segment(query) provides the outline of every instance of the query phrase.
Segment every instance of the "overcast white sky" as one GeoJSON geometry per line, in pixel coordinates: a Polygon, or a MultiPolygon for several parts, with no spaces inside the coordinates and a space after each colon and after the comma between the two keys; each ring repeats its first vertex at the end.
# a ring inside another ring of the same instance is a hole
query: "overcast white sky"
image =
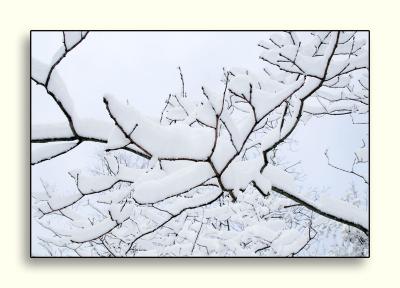
{"type": "MultiPolygon", "coordinates": [[[[180,91],[181,87],[177,66],[181,66],[184,74],[186,89],[189,95],[199,95],[201,86],[215,87],[220,84],[223,67],[244,67],[257,73],[263,68],[263,62],[257,58],[262,51],[256,44],[261,40],[266,38],[266,32],[91,32],[83,42],[66,57],[59,67],[61,74],[70,93],[80,116],[107,119],[102,98],[105,93],[111,93],[122,99],[128,99],[130,103],[148,115],[158,117],[168,93],[180,91]]],[[[351,184],[351,177],[327,166],[323,153],[328,148],[334,161],[350,168],[353,157],[353,151],[360,146],[359,139],[367,134],[367,125],[351,125],[350,118],[326,117],[322,119],[313,119],[306,124],[296,128],[295,139],[299,141],[294,153],[287,151],[288,160],[293,161],[302,160],[301,169],[307,176],[302,184],[305,190],[329,188],[329,193],[342,195],[351,184]]],[[[63,191],[74,189],[72,181],[66,174],[67,170],[89,167],[100,145],[86,144],[73,151],[56,159],[32,167],[32,190],[41,189],[39,178],[45,179],[63,191]]],[[[53,54],[62,44],[62,32],[32,32],[32,57],[49,64],[53,54]]],[[[39,88],[34,86],[32,90],[32,122],[38,123],[64,120],[49,96],[39,88]]]]}

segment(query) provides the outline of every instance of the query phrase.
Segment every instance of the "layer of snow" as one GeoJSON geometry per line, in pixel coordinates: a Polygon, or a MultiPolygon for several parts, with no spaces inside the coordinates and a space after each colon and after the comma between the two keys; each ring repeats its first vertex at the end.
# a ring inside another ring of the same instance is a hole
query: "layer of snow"
{"type": "Polygon", "coordinates": [[[269,149],[279,141],[281,137],[280,128],[279,126],[267,132],[267,134],[262,138],[260,142],[261,146],[260,147],[262,151],[266,151],[269,149]]]}
{"type": "Polygon", "coordinates": [[[262,176],[263,176],[271,182],[272,186],[274,186],[285,191],[287,191],[291,193],[295,191],[297,191],[297,187],[296,187],[293,175],[290,174],[286,172],[280,168],[270,164],[265,167],[265,168],[262,174],[262,176]]]}
{"type": "MultiPolygon", "coordinates": [[[[305,83],[303,78],[301,78],[292,84],[288,87],[283,90],[273,93],[265,91],[266,90],[255,89],[253,93],[252,102],[256,109],[257,119],[260,119],[271,112],[271,111],[275,109],[291,96],[305,83]]],[[[300,89],[301,90],[304,88],[300,89]]]]}
{"type": "Polygon", "coordinates": [[[232,162],[224,172],[221,178],[224,185],[228,189],[246,189],[250,182],[254,180],[261,167],[263,163],[262,158],[256,158],[256,159],[245,161],[236,161],[232,162]]]}
{"type": "Polygon", "coordinates": [[[345,60],[333,60],[327,72],[327,79],[334,77],[340,73],[343,74],[350,71],[355,70],[362,68],[368,68],[369,66],[369,61],[368,54],[366,53],[361,55],[354,59],[352,58],[345,60]]]}
{"type": "Polygon", "coordinates": [[[347,202],[323,195],[319,200],[315,200],[299,192],[295,185],[293,177],[288,173],[278,168],[271,165],[268,165],[263,172],[263,176],[271,182],[273,186],[283,190],[299,199],[324,212],[345,220],[358,224],[368,229],[368,213],[365,211],[347,202]]]}
{"type": "Polygon", "coordinates": [[[272,242],[271,247],[276,251],[277,255],[279,255],[284,256],[284,255],[288,256],[292,254],[292,253],[296,253],[299,250],[307,243],[308,239],[308,235],[301,233],[297,230],[296,229],[292,229],[290,230],[284,230],[277,239],[272,242]]]}
{"type": "Polygon", "coordinates": [[[77,141],[71,141],[67,142],[62,142],[46,144],[42,144],[34,145],[32,146],[31,163],[33,164],[49,159],[69,150],[76,146],[77,141]]]}
{"type": "Polygon", "coordinates": [[[31,77],[43,84],[45,83],[50,69],[50,66],[47,65],[38,60],[33,57],[32,56],[31,62],[32,60],[31,69],[31,77]]]}
{"type": "Polygon", "coordinates": [[[80,243],[96,239],[97,238],[116,227],[117,223],[109,218],[105,218],[105,219],[97,223],[92,226],[86,227],[83,229],[77,229],[73,231],[72,230],[71,241],[80,243]]]}
{"type": "Polygon", "coordinates": [[[349,221],[360,225],[367,229],[368,229],[368,214],[366,210],[358,208],[358,207],[353,205],[348,202],[337,199],[326,195],[322,195],[318,201],[311,202],[315,206],[321,210],[328,213],[349,221]]]}
{"type": "Polygon", "coordinates": [[[57,66],[53,71],[48,86],[48,90],[52,92],[55,96],[57,100],[61,103],[64,108],[71,117],[74,118],[75,114],[75,110],[73,101],[64,82],[63,78],[60,74],[60,67],[57,66]]]}
{"type": "Polygon", "coordinates": [[[214,173],[209,163],[197,162],[199,163],[194,163],[186,168],[181,169],[157,180],[152,180],[140,183],[135,188],[134,196],[137,201],[143,203],[152,203],[160,201],[166,198],[180,194],[193,188],[194,187],[199,185],[214,176],[214,173]]]}
{"type": "Polygon", "coordinates": [[[181,158],[206,159],[210,153],[213,142],[213,133],[212,129],[206,128],[193,128],[183,124],[178,124],[170,126],[163,126],[147,117],[143,116],[140,112],[133,108],[122,105],[115,99],[111,96],[106,96],[109,106],[111,112],[118,122],[118,123],[131,138],[132,140],[153,155],[157,155],[160,158],[181,158]]]}
{"type": "Polygon", "coordinates": [[[48,202],[51,208],[51,209],[56,210],[63,208],[77,201],[81,198],[82,198],[82,195],[78,193],[73,193],[75,194],[65,195],[53,195],[49,200],[49,202],[48,202]]]}
{"type": "Polygon", "coordinates": [[[217,171],[221,171],[226,165],[230,159],[234,157],[237,152],[237,151],[230,140],[229,136],[227,135],[220,135],[217,140],[217,144],[215,148],[214,152],[211,158],[212,161],[217,170],[217,171]]]}
{"type": "Polygon", "coordinates": [[[198,193],[194,194],[192,198],[178,197],[172,201],[163,205],[163,208],[175,215],[181,213],[184,209],[191,208],[195,208],[199,206],[212,201],[219,197],[221,193],[220,189],[203,189],[206,190],[201,192],[203,193],[198,193]]]}
{"type": "Polygon", "coordinates": [[[220,94],[216,92],[211,89],[203,87],[203,90],[204,92],[207,96],[209,101],[215,112],[215,113],[220,114],[222,110],[223,104],[223,95],[222,93],[220,94]]]}
{"type": "Polygon", "coordinates": [[[125,146],[129,144],[130,142],[130,140],[126,138],[122,132],[119,128],[115,126],[111,131],[109,136],[108,137],[107,145],[107,149],[117,149],[125,146]]]}
{"type": "Polygon", "coordinates": [[[68,31],[63,33],[65,33],[65,43],[67,47],[68,50],[72,48],[77,42],[79,42],[84,34],[82,34],[87,32],[75,31],[68,31]]]}
{"type": "Polygon", "coordinates": [[[63,138],[72,137],[74,136],[68,124],[66,123],[53,123],[51,124],[40,124],[32,125],[32,135],[31,133],[32,140],[38,139],[51,138],[63,138]]]}
{"type": "Polygon", "coordinates": [[[79,174],[78,181],[78,187],[79,191],[83,194],[90,194],[95,193],[109,189],[115,184],[118,179],[114,176],[103,175],[95,176],[88,176],[81,174],[79,174]]]}

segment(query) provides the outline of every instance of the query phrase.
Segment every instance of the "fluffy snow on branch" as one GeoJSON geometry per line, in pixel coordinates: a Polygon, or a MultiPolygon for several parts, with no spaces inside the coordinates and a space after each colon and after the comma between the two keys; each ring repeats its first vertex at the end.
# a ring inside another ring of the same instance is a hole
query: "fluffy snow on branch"
{"type": "Polygon", "coordinates": [[[50,70],[50,66],[45,64],[38,60],[32,57],[31,72],[32,77],[36,80],[43,84],[45,83],[50,70]]]}
{"type": "Polygon", "coordinates": [[[188,209],[199,207],[206,204],[211,202],[221,196],[221,192],[220,189],[214,189],[216,188],[209,189],[205,188],[201,189],[200,193],[195,193],[192,197],[188,198],[184,197],[178,197],[170,201],[166,200],[163,208],[175,215],[181,213],[184,209],[188,209]]]}
{"type": "Polygon", "coordinates": [[[129,197],[131,193],[132,187],[129,186],[124,188],[119,189],[115,189],[110,192],[112,193],[102,193],[98,195],[98,201],[100,201],[104,203],[119,203],[129,197]]]}
{"type": "MultiPolygon", "coordinates": [[[[299,192],[295,185],[293,177],[288,173],[277,167],[269,165],[263,170],[262,176],[270,181],[274,187],[278,188],[323,212],[327,213],[336,217],[362,226],[368,230],[368,214],[363,210],[347,202],[326,196],[322,196],[319,200],[315,200],[308,197],[299,192]]],[[[259,186],[265,194],[269,189],[264,189],[262,185],[259,186]]]]}
{"type": "Polygon", "coordinates": [[[238,151],[244,142],[247,136],[251,131],[255,122],[253,115],[249,114],[245,115],[239,119],[235,119],[231,116],[227,110],[224,110],[220,118],[226,128],[232,143],[238,151]]]}
{"type": "Polygon", "coordinates": [[[220,114],[222,110],[223,106],[223,94],[216,93],[216,92],[208,88],[203,87],[203,92],[209,101],[215,112],[215,113],[220,114]]]}
{"type": "Polygon", "coordinates": [[[346,60],[333,60],[331,64],[329,67],[326,78],[328,80],[342,74],[345,74],[352,71],[370,67],[369,66],[369,61],[368,54],[366,53],[354,58],[350,58],[346,60]]]}
{"type": "Polygon", "coordinates": [[[77,145],[77,141],[71,141],[69,142],[54,143],[48,144],[41,144],[40,147],[35,147],[36,145],[32,147],[31,163],[34,164],[50,159],[56,156],[66,152],[70,150],[76,146],[77,145]]]}
{"type": "Polygon", "coordinates": [[[280,140],[281,134],[280,127],[275,127],[275,128],[267,132],[267,134],[260,140],[261,148],[260,146],[261,151],[266,151],[272,147],[274,145],[280,140]]]}
{"type": "Polygon", "coordinates": [[[114,127],[114,125],[111,121],[107,121],[95,119],[75,117],[74,125],[75,129],[79,135],[83,137],[96,139],[106,142],[111,132],[114,127]]]}
{"type": "Polygon", "coordinates": [[[311,95],[312,92],[315,92],[315,89],[319,87],[321,83],[321,80],[316,78],[310,77],[306,77],[303,85],[294,95],[300,100],[301,100],[311,95]]]}
{"type": "Polygon", "coordinates": [[[272,46],[260,56],[261,58],[282,70],[291,73],[320,78],[320,79],[324,77],[325,70],[329,60],[334,52],[338,38],[338,32],[330,32],[330,36],[329,43],[323,47],[324,53],[319,57],[314,57],[310,52],[313,47],[307,47],[303,48],[296,44],[290,44],[282,43],[282,45],[277,45],[272,37],[270,38],[270,42],[274,43],[275,47],[272,46]]]}
{"type": "Polygon", "coordinates": [[[48,90],[52,92],[56,96],[54,96],[58,102],[60,102],[66,111],[72,118],[75,114],[74,104],[62,77],[60,74],[59,67],[56,67],[53,71],[52,76],[50,79],[48,86],[48,90]]]}
{"type": "Polygon", "coordinates": [[[302,111],[300,111],[302,106],[301,107],[301,102],[298,98],[294,96],[290,104],[294,107],[292,107],[292,112],[290,116],[288,114],[285,120],[284,125],[283,125],[281,133],[281,137],[283,137],[289,134],[295,126],[297,122],[299,116],[300,116],[302,111]]]}
{"type": "Polygon", "coordinates": [[[180,194],[190,190],[195,187],[200,185],[215,175],[209,163],[199,162],[198,163],[194,163],[186,168],[181,169],[164,177],[154,180],[144,181],[135,187],[134,196],[137,201],[143,203],[154,203],[162,200],[166,198],[180,194]]]}
{"type": "Polygon", "coordinates": [[[212,161],[217,170],[217,171],[221,171],[226,165],[231,158],[237,153],[237,151],[233,144],[230,140],[229,136],[225,135],[221,135],[217,140],[217,144],[215,148],[214,152],[211,158],[212,161]]]}
{"type": "Polygon", "coordinates": [[[229,218],[234,214],[234,211],[228,206],[230,205],[222,205],[224,206],[219,206],[205,210],[204,215],[205,218],[215,217],[219,219],[221,221],[225,221],[229,218]]]}
{"type": "Polygon", "coordinates": [[[290,85],[288,85],[289,87],[275,93],[268,92],[264,90],[256,89],[253,93],[252,102],[256,110],[257,119],[261,119],[265,115],[269,113],[280,105],[284,101],[295,93],[298,89],[303,90],[299,88],[304,84],[304,78],[301,77],[299,80],[290,85]]]}
{"type": "Polygon", "coordinates": [[[246,228],[245,233],[243,233],[242,237],[244,237],[248,235],[258,237],[262,239],[270,242],[274,240],[278,235],[278,232],[269,228],[268,222],[266,223],[261,222],[250,226],[246,228]]]}
{"type": "Polygon", "coordinates": [[[367,41],[364,39],[358,39],[360,40],[348,41],[345,43],[338,46],[335,51],[335,54],[348,54],[353,53],[354,55],[358,55],[364,52],[366,52],[361,49],[367,44],[367,41]]]}
{"type": "Polygon", "coordinates": [[[110,218],[105,218],[105,219],[97,223],[92,226],[86,227],[82,229],[77,229],[73,231],[71,231],[71,241],[75,242],[80,243],[96,239],[102,235],[116,227],[117,225],[116,221],[114,221],[110,218]]]}
{"type": "Polygon", "coordinates": [[[118,180],[118,178],[114,176],[105,175],[93,176],[88,176],[80,174],[77,180],[78,186],[79,191],[83,194],[90,194],[95,193],[106,190],[112,187],[118,180]]]}
{"type": "Polygon", "coordinates": [[[304,233],[300,233],[298,230],[294,229],[289,229],[291,230],[284,230],[277,239],[272,242],[271,247],[276,251],[277,255],[284,255],[288,256],[296,252],[302,248],[307,242],[308,241],[308,237],[309,236],[304,233]]]}
{"type": "Polygon", "coordinates": [[[329,213],[333,215],[337,215],[338,217],[360,225],[367,229],[368,229],[368,215],[367,211],[359,208],[355,206],[348,202],[340,200],[339,199],[324,195],[322,195],[319,200],[313,202],[313,205],[317,207],[322,211],[329,213]]]}
{"type": "Polygon", "coordinates": [[[120,129],[116,126],[114,126],[114,127],[111,131],[107,141],[107,149],[117,149],[125,146],[129,144],[130,143],[129,139],[127,139],[120,129]]]}
{"type": "Polygon", "coordinates": [[[75,44],[79,42],[82,38],[84,36],[88,33],[87,32],[79,31],[66,31],[65,33],[64,31],[65,39],[65,44],[68,50],[72,48],[75,44]]]}
{"type": "Polygon", "coordinates": [[[143,116],[140,112],[133,108],[122,105],[112,96],[106,96],[104,101],[107,101],[110,112],[117,122],[117,123],[132,140],[135,143],[146,150],[153,155],[157,155],[160,158],[179,158],[206,159],[210,152],[213,144],[213,133],[212,129],[206,128],[193,128],[184,124],[179,124],[168,126],[162,126],[155,121],[147,117],[143,116]]]}
{"type": "Polygon", "coordinates": [[[61,209],[72,204],[73,203],[79,200],[82,196],[82,195],[78,193],[74,193],[67,196],[65,195],[55,195],[50,198],[48,202],[49,206],[50,204],[51,209],[56,210],[61,209]]]}
{"type": "Polygon", "coordinates": [[[229,85],[228,87],[234,92],[239,95],[243,95],[245,98],[249,100],[250,96],[250,86],[251,84],[255,88],[258,81],[253,75],[243,74],[238,74],[230,80],[229,85]]]}
{"type": "Polygon", "coordinates": [[[37,139],[60,138],[65,138],[72,137],[74,136],[70,128],[67,123],[54,123],[50,124],[40,124],[32,125],[32,138],[33,140],[37,139]]]}
{"type": "Polygon", "coordinates": [[[262,157],[260,157],[254,159],[246,161],[235,161],[229,165],[227,169],[223,173],[221,178],[224,185],[228,189],[246,189],[250,182],[254,180],[263,163],[262,157]]]}
{"type": "Polygon", "coordinates": [[[365,104],[358,102],[350,100],[340,100],[332,102],[327,101],[323,99],[316,103],[314,101],[314,104],[310,102],[305,106],[305,111],[312,113],[322,113],[333,114],[337,112],[339,113],[348,111],[349,113],[352,112],[358,111],[362,112],[366,106],[365,104]]]}
{"type": "Polygon", "coordinates": [[[193,117],[206,125],[210,126],[211,127],[215,127],[216,123],[216,118],[214,112],[210,103],[208,102],[204,103],[200,102],[199,106],[195,109],[193,113],[193,117]]]}
{"type": "Polygon", "coordinates": [[[167,173],[172,173],[185,168],[189,168],[193,163],[193,161],[187,160],[182,160],[178,161],[172,160],[173,161],[164,160],[160,163],[162,163],[162,170],[166,172],[167,173]]]}

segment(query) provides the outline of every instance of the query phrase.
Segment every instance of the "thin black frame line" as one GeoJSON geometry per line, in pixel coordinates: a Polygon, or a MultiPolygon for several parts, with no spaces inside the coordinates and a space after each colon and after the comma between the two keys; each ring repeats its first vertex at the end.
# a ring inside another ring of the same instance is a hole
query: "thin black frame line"
{"type": "Polygon", "coordinates": [[[29,174],[30,180],[29,178],[30,186],[30,197],[29,201],[30,205],[29,213],[30,223],[30,258],[33,258],[32,253],[32,163],[32,142],[31,144],[32,138],[32,85],[31,81],[32,73],[32,29],[30,32],[30,46],[29,44],[30,49],[29,53],[30,53],[30,60],[29,67],[30,73],[29,82],[30,80],[29,91],[30,95],[29,100],[30,109],[29,114],[30,112],[29,119],[29,126],[30,124],[29,131],[30,146],[29,153],[30,162],[29,165],[30,165],[29,174]]]}
{"type": "Polygon", "coordinates": [[[82,31],[99,32],[275,32],[290,31],[297,32],[328,31],[341,31],[348,32],[353,31],[362,32],[366,32],[370,33],[370,29],[356,29],[358,30],[350,29],[342,29],[338,30],[330,29],[272,29],[268,30],[258,29],[218,29],[214,30],[202,29],[169,29],[165,30],[161,29],[125,29],[127,30],[121,29],[79,29],[81,30],[73,29],[67,29],[63,30],[55,29],[33,29],[29,32],[60,32],[64,31],[69,32],[78,32],[82,31]]]}
{"type": "MultiPolygon", "coordinates": [[[[368,60],[369,64],[368,81],[369,89],[368,132],[368,177],[369,181],[368,188],[368,226],[369,230],[368,243],[368,256],[298,256],[294,257],[272,256],[145,256],[123,257],[119,256],[113,257],[85,256],[33,256],[32,253],[32,164],[32,142],[31,144],[32,136],[32,83],[30,83],[29,93],[30,113],[30,147],[29,151],[30,161],[30,211],[29,215],[30,219],[30,258],[33,259],[89,259],[151,259],[200,259],[204,258],[209,259],[215,258],[216,259],[283,259],[339,259],[367,259],[371,258],[371,209],[370,176],[371,158],[371,125],[370,121],[371,117],[371,102],[370,97],[371,91],[370,66],[371,50],[370,52],[371,44],[371,30],[354,30],[349,29],[335,30],[324,29],[302,30],[293,30],[289,29],[288,31],[306,32],[317,31],[347,31],[368,32],[368,60]]],[[[268,30],[84,30],[36,30],[30,30],[30,80],[32,73],[32,32],[51,32],[74,31],[117,32],[118,31],[123,32],[260,32],[283,31],[286,29],[276,30],[278,29],[268,30]]]]}
{"type": "Polygon", "coordinates": [[[371,82],[371,72],[370,74],[371,69],[370,65],[371,61],[371,38],[371,34],[369,30],[368,32],[368,68],[369,66],[368,75],[368,90],[369,88],[368,95],[369,102],[368,105],[368,181],[369,179],[368,188],[368,226],[369,230],[368,253],[368,258],[372,257],[371,256],[371,205],[370,207],[371,199],[371,195],[370,191],[371,183],[370,171],[371,159],[371,124],[370,120],[371,114],[371,88],[370,84],[371,82]]]}

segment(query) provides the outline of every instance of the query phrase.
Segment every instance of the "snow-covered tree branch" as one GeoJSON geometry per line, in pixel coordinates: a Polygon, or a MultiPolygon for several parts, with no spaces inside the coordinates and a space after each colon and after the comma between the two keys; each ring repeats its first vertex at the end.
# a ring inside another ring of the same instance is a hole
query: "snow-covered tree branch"
{"type": "MultiPolygon", "coordinates": [[[[63,62],[89,40],[91,32],[63,32],[63,44],[49,67],[32,59],[32,85],[42,86],[61,111],[69,125],[51,123],[32,126],[32,166],[68,153],[84,142],[102,143],[101,168],[95,173],[77,170],[69,171],[69,177],[75,184],[76,190],[67,196],[49,190],[49,184],[43,183],[44,193],[34,199],[34,216],[40,224],[52,236],[40,238],[42,245],[52,256],[55,248],[69,251],[74,255],[108,256],[229,255],[243,256],[260,255],[299,256],[305,251],[316,238],[319,225],[328,219],[359,231],[367,238],[369,234],[368,211],[348,201],[323,195],[313,196],[301,191],[290,168],[296,164],[283,167],[276,160],[276,152],[290,140],[297,127],[309,119],[327,116],[342,117],[350,116],[355,126],[359,121],[366,123],[369,111],[368,62],[369,52],[367,42],[359,33],[350,31],[301,32],[268,33],[268,39],[259,43],[261,52],[260,59],[266,65],[261,74],[238,68],[224,69],[221,73],[223,77],[219,87],[209,87],[205,82],[197,98],[192,96],[185,87],[184,69],[177,68],[182,90],[168,95],[159,119],[154,119],[133,106],[122,102],[117,95],[103,94],[104,110],[108,118],[101,121],[81,118],[75,110],[75,103],[59,74],[63,62]]],[[[356,167],[368,163],[368,148],[364,139],[363,146],[356,152],[352,167],[341,167],[326,153],[327,166],[360,179],[368,186],[368,177],[356,167]]]]}

